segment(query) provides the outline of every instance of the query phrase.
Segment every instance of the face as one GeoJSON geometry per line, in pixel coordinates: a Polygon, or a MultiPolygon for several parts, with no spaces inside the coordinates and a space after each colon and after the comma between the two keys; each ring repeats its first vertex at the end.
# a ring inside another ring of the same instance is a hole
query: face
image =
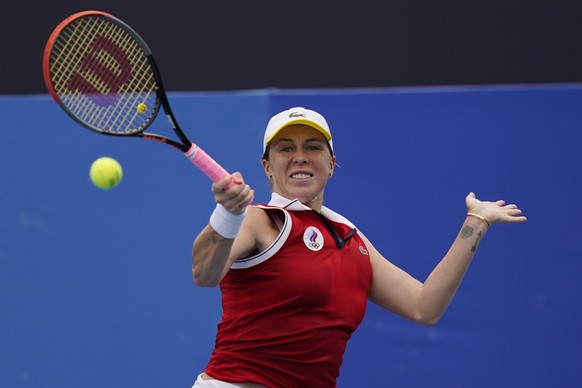
{"type": "Polygon", "coordinates": [[[318,130],[306,125],[290,125],[279,132],[271,141],[268,158],[263,160],[263,166],[267,177],[271,180],[273,191],[289,199],[297,198],[304,204],[319,211],[323,200],[323,192],[329,178],[333,172],[336,158],[332,156],[325,138],[318,130]]]}

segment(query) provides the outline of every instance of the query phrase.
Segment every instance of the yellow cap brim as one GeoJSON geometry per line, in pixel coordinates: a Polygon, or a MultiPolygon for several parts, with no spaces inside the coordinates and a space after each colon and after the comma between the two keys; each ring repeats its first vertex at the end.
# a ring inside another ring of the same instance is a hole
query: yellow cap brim
{"type": "Polygon", "coordinates": [[[286,123],[280,127],[275,130],[265,141],[266,144],[270,143],[271,141],[282,129],[291,125],[301,124],[309,126],[317,130],[324,135],[325,139],[329,142],[332,138],[329,132],[324,128],[313,121],[301,119],[297,119],[286,123]]]}

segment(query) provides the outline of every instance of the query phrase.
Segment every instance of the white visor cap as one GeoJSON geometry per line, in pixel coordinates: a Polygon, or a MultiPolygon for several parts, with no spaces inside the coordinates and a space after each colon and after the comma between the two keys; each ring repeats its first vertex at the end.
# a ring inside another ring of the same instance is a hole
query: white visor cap
{"type": "Polygon", "coordinates": [[[328,125],[324,117],[320,114],[312,110],[306,109],[302,107],[295,107],[279,113],[272,117],[268,123],[264,136],[263,149],[263,154],[266,150],[266,146],[277,134],[281,130],[289,125],[300,124],[308,125],[323,134],[329,145],[333,153],[332,135],[328,125]]]}

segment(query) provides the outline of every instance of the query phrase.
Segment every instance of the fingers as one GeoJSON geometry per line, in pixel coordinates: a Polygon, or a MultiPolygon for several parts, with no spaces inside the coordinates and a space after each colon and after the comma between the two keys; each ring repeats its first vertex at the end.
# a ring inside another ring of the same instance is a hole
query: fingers
{"type": "Polygon", "coordinates": [[[528,221],[526,217],[522,215],[522,211],[515,204],[511,204],[501,207],[497,208],[497,213],[495,218],[496,222],[494,223],[515,223],[528,221]]]}
{"type": "Polygon", "coordinates": [[[242,214],[246,208],[252,201],[254,197],[254,191],[244,181],[240,173],[234,173],[230,176],[227,176],[215,182],[212,186],[212,192],[216,202],[221,204],[230,212],[234,214],[242,214]],[[231,185],[232,181],[236,184],[231,185]]]}
{"type": "Polygon", "coordinates": [[[518,223],[527,221],[527,218],[524,216],[508,216],[510,215],[506,216],[507,217],[497,219],[497,222],[494,223],[518,223]]]}
{"type": "Polygon", "coordinates": [[[520,209],[516,208],[510,208],[508,209],[507,210],[507,214],[511,216],[518,216],[522,214],[522,211],[520,209]]]}
{"type": "Polygon", "coordinates": [[[520,216],[522,215],[522,211],[514,204],[510,204],[503,207],[503,208],[509,216],[513,217],[520,216]]]}
{"type": "Polygon", "coordinates": [[[466,198],[467,208],[469,212],[478,214],[486,218],[491,224],[508,223],[515,223],[528,221],[526,217],[522,215],[522,212],[515,203],[506,204],[506,200],[498,200],[493,202],[489,201],[482,201],[478,200],[472,191],[466,198]]]}

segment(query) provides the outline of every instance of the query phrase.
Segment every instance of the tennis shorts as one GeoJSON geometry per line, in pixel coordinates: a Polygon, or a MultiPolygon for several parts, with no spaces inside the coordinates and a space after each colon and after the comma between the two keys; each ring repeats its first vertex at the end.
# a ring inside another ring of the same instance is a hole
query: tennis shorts
{"type": "Polygon", "coordinates": [[[226,382],[219,380],[214,379],[206,380],[202,379],[202,374],[200,374],[197,379],[192,388],[239,388],[239,386],[237,385],[226,382]]]}

